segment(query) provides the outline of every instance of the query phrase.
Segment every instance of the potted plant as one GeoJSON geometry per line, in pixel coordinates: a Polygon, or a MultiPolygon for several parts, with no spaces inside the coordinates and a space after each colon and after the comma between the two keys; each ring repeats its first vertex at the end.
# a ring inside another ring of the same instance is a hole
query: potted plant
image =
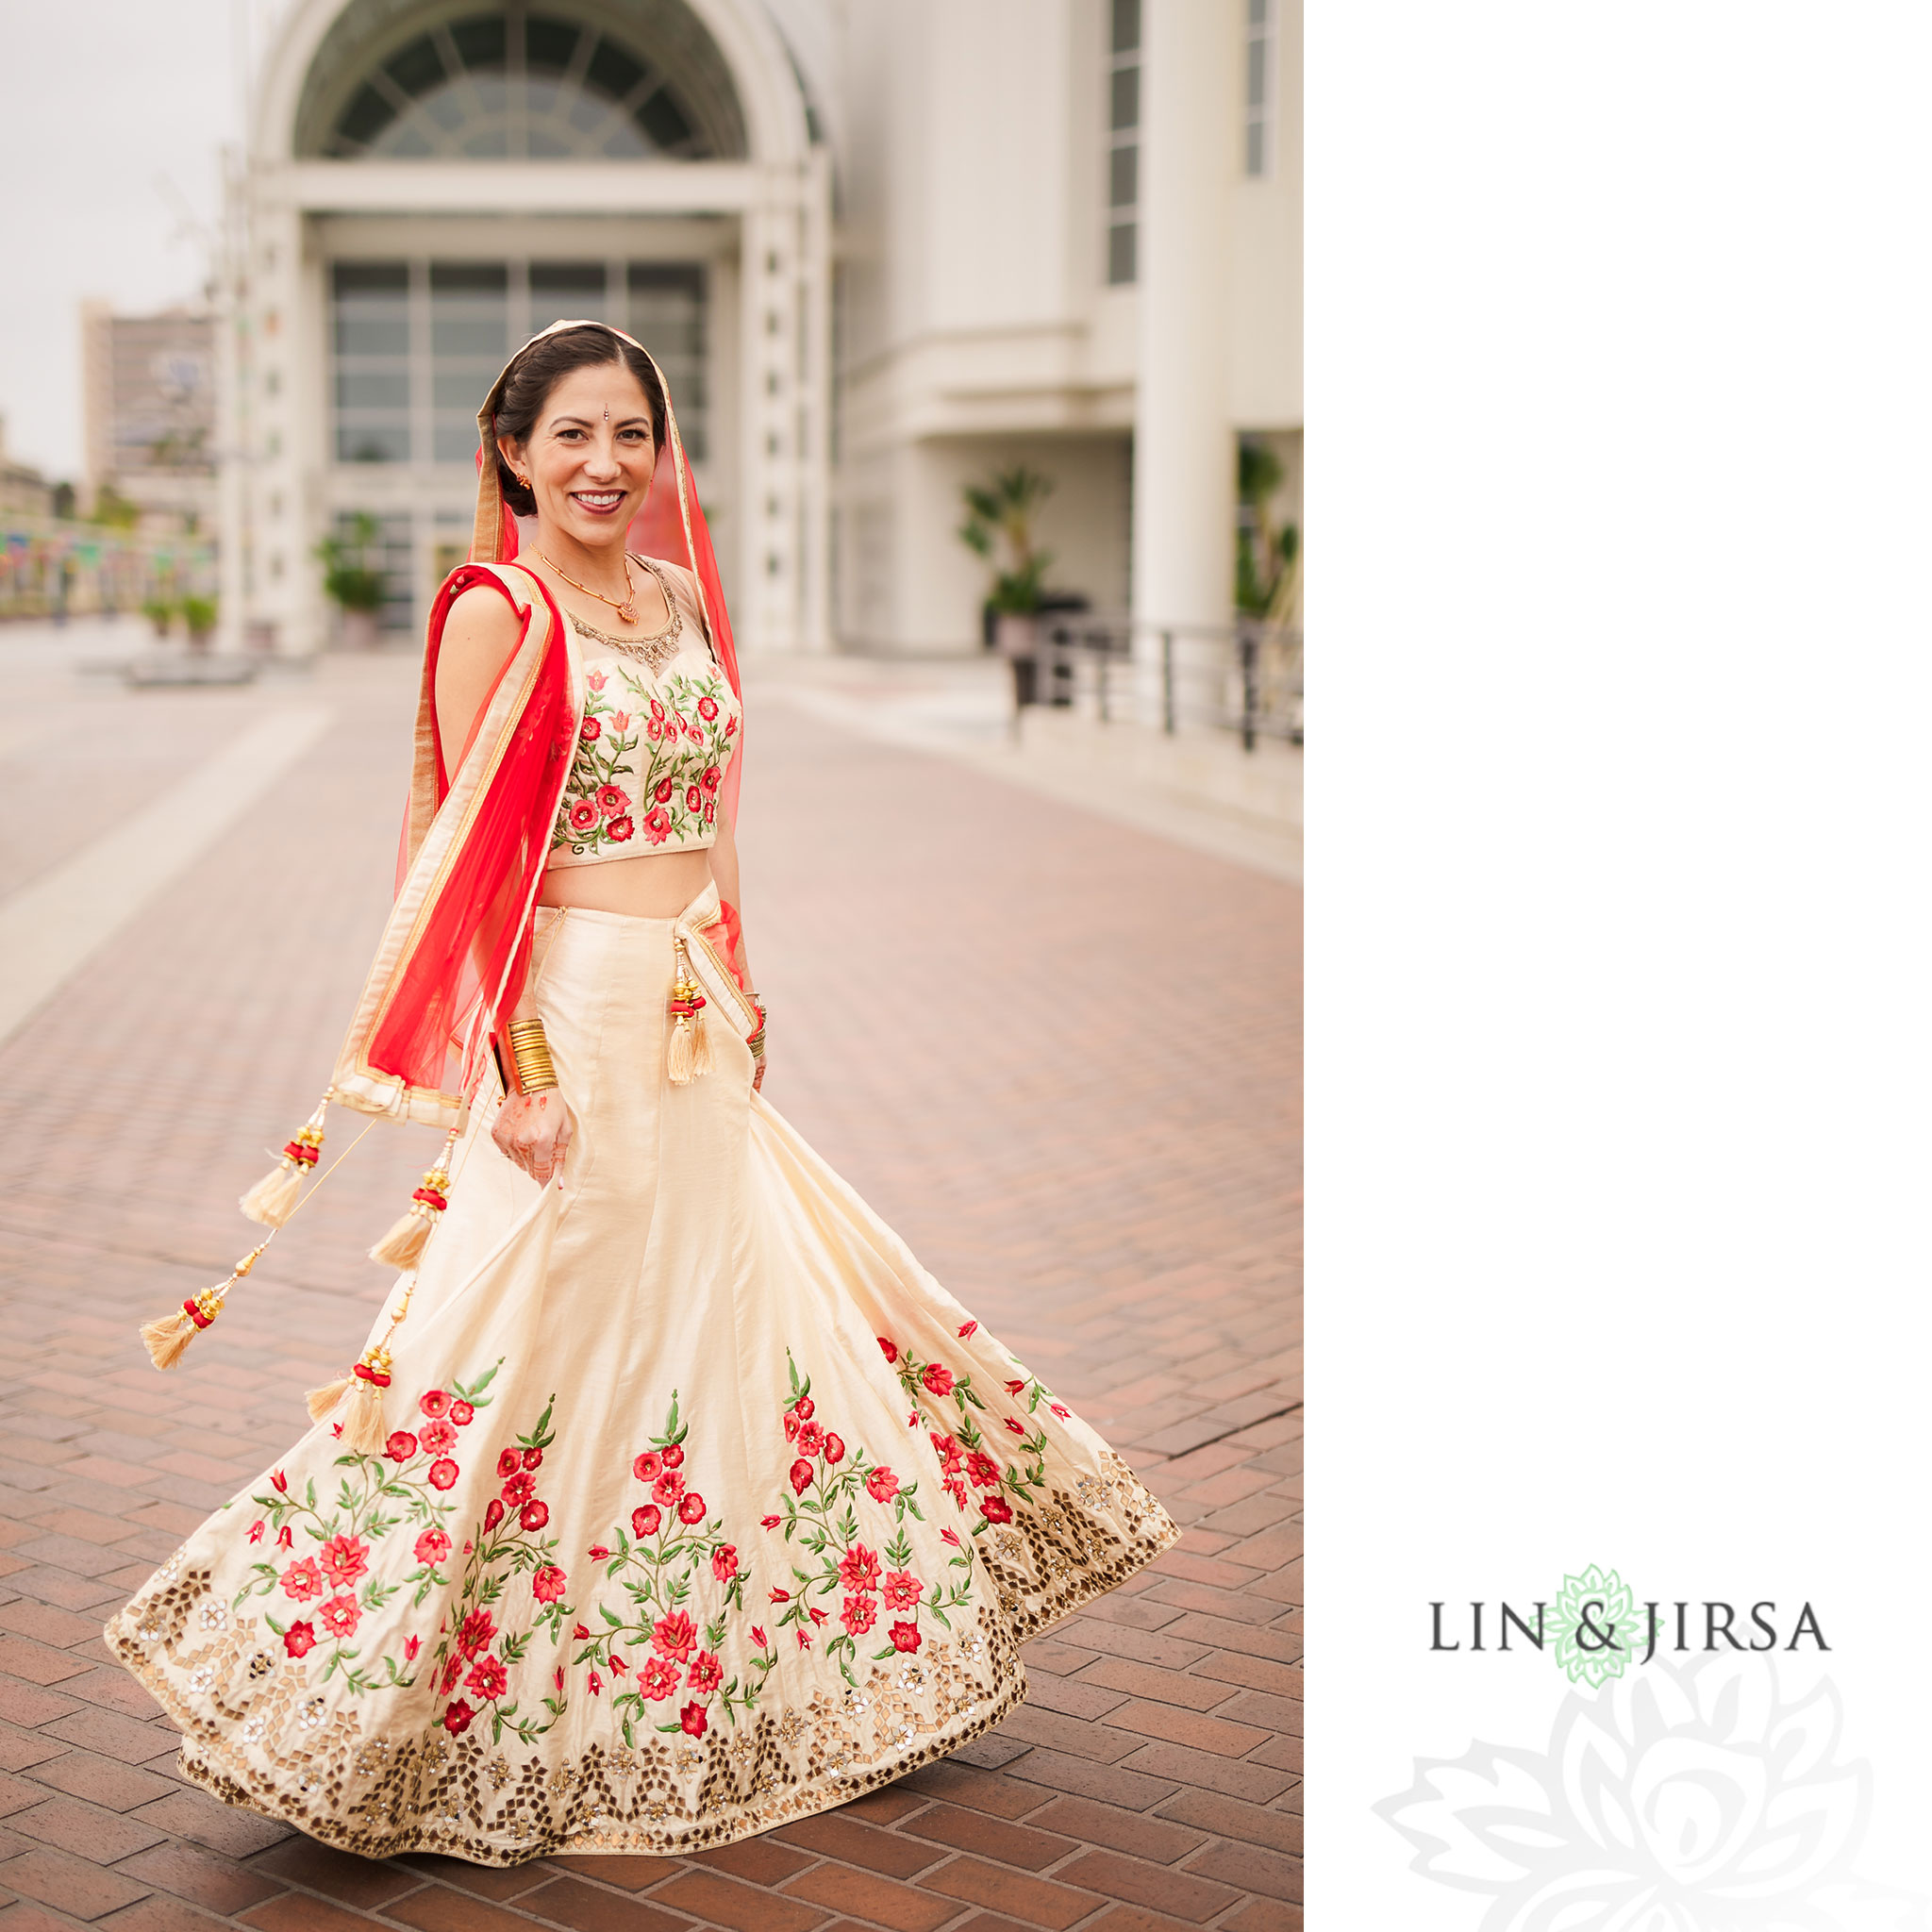
{"type": "Polygon", "coordinates": [[[171,600],[158,596],[152,596],[143,601],[142,608],[143,615],[148,619],[158,639],[166,639],[176,608],[171,600]]]}
{"type": "Polygon", "coordinates": [[[1031,525],[1034,512],[1054,489],[1052,480],[1023,463],[996,472],[987,483],[966,485],[961,492],[968,515],[957,534],[968,547],[995,567],[987,605],[993,614],[993,645],[1013,666],[1016,704],[1024,705],[1035,701],[1037,615],[1041,602],[1043,578],[1053,554],[1034,548],[1031,525]]]}
{"type": "Polygon", "coordinates": [[[181,612],[192,648],[197,651],[206,650],[216,626],[218,611],[216,602],[212,599],[189,595],[181,601],[181,612]]]}
{"type": "Polygon", "coordinates": [[[374,649],[377,635],[376,617],[386,598],[384,573],[371,565],[368,555],[379,538],[377,519],[366,512],[357,512],[347,520],[347,528],[322,541],[314,553],[324,566],[324,591],[342,609],[341,641],[346,649],[374,649]]]}

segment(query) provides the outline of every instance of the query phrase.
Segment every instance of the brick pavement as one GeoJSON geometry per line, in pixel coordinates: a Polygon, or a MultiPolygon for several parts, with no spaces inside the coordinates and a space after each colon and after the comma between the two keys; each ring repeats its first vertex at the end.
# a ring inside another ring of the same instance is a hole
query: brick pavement
{"type": "MultiPolygon", "coordinates": [[[[401,795],[408,667],[331,661],[316,682],[340,725],[252,814],[91,963],[0,1056],[0,1225],[7,1259],[0,1308],[0,1932],[83,1923],[150,1932],[239,1924],[283,1932],[375,1925],[490,1932],[537,1924],[658,1932],[696,1924],[752,1932],[1140,1932],[1201,1925],[1263,1932],[1301,1925],[1298,894],[1290,888],[917,754],[858,740],[754,694],[746,859],[748,934],[774,1010],[772,1097],[985,1322],[1106,1431],[1188,1528],[1184,1542],[1130,1585],[1026,1648],[1033,1696],[997,1733],[851,1806],[696,1858],[554,1858],[501,1873],[426,1857],[374,1864],[337,1854],[179,1784],[168,1724],[100,1647],[98,1623],[199,1518],[271,1462],[302,1427],[301,1394],[358,1343],[386,1278],[359,1256],[434,1145],[427,1133],[381,1127],[175,1376],[162,1381],[140,1356],[131,1324],[224,1273],[251,1239],[231,1200],[313,1103],[382,911],[401,795]]],[[[124,770],[48,808],[53,731],[136,732],[149,784],[180,773],[286,695],[90,692],[9,653],[0,633],[0,825],[6,888],[112,824],[133,796],[124,770]]]]}

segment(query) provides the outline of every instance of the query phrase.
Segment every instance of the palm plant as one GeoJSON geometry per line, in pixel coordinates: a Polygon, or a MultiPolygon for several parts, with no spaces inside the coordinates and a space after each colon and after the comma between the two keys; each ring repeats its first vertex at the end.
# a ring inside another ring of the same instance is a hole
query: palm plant
{"type": "Polygon", "coordinates": [[[1033,513],[1056,487],[1051,479],[1023,463],[994,473],[989,482],[965,485],[961,493],[968,514],[957,534],[971,550],[995,567],[990,601],[994,610],[1006,614],[1032,614],[1041,605],[1044,574],[1054,554],[1034,548],[1031,526],[1033,513]]]}

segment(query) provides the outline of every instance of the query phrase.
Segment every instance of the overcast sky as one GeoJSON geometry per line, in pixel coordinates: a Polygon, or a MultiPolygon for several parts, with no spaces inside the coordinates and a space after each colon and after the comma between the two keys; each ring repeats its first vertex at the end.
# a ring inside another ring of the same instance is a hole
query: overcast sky
{"type": "Polygon", "coordinates": [[[258,47],[271,0],[0,0],[0,180],[6,183],[5,248],[0,253],[0,400],[8,448],[56,476],[78,476],[83,444],[77,305],[93,294],[130,313],[197,298],[206,279],[206,254],[159,180],[165,176],[203,223],[216,213],[221,145],[240,139],[239,55],[244,8],[258,47]]]}

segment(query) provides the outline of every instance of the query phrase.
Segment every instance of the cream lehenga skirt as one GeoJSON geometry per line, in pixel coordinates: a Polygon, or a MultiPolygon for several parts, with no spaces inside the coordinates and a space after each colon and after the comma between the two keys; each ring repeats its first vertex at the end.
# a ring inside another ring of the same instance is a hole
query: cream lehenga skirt
{"type": "MultiPolygon", "coordinates": [[[[397,1348],[383,1456],[350,1455],[325,1422],[200,1527],[108,1626],[108,1643],[183,1730],[183,1770],[214,1794],[372,1857],[426,1849],[496,1866],[553,1852],[682,1852],[717,1844],[842,1802],[984,1733],[1026,1694],[1019,1643],[1127,1577],[1177,1539],[1175,1525],[1119,1457],[937,1285],[900,1241],[751,1088],[752,1058],[738,1037],[713,1024],[714,1069],[685,1087],[666,1081],[667,1009],[678,922],[547,908],[539,913],[537,996],[575,1128],[561,1187],[538,1188],[490,1140],[494,1103],[476,1107],[397,1348]]],[[[700,923],[714,909],[713,887],[682,918],[700,923]]]]}

